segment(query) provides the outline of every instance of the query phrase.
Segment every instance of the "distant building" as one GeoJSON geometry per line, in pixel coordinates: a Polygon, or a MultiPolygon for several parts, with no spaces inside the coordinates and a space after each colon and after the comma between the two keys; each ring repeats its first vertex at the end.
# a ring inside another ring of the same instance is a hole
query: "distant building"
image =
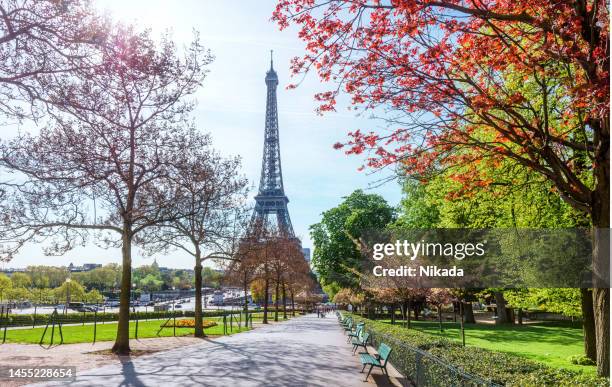
{"type": "Polygon", "coordinates": [[[311,253],[310,248],[302,248],[302,252],[305,260],[309,263],[310,263],[311,259],[311,253]]]}
{"type": "Polygon", "coordinates": [[[0,272],[8,274],[11,274],[17,272],[25,272],[25,269],[23,268],[4,268],[0,270],[0,272]]]}
{"type": "Polygon", "coordinates": [[[89,271],[102,267],[102,264],[88,263],[84,264],[81,266],[76,266],[72,263],[70,263],[67,269],[71,272],[85,272],[89,271]]]}

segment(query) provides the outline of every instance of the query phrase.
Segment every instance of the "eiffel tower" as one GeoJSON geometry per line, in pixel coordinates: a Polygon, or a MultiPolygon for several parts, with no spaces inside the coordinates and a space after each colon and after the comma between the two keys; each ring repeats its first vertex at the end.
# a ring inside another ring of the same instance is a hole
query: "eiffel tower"
{"type": "Polygon", "coordinates": [[[295,237],[287,206],[289,200],[284,192],[281,163],[279,138],[278,115],[276,91],[278,84],[278,77],[273,67],[272,51],[271,50],[270,68],[266,75],[265,80],[267,91],[264,146],[261,175],[258,193],[255,197],[256,204],[254,209],[252,221],[261,223],[268,227],[275,227],[281,235],[291,238],[295,237]]]}

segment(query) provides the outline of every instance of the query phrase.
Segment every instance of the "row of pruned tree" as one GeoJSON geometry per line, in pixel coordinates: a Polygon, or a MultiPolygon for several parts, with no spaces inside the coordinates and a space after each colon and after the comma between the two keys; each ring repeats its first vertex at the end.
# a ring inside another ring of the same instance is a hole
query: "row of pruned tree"
{"type": "Polygon", "coordinates": [[[335,295],[333,300],[337,304],[346,306],[350,305],[354,311],[360,308],[365,308],[372,314],[376,306],[384,306],[389,310],[391,317],[391,322],[395,324],[396,314],[398,308],[406,326],[411,327],[411,316],[418,320],[421,312],[426,305],[436,309],[441,330],[443,308],[449,305],[458,305],[460,313],[464,318],[465,322],[474,322],[471,305],[462,295],[462,289],[430,288],[370,288],[359,291],[351,288],[343,288],[335,295]]]}
{"type": "MultiPolygon", "coordinates": [[[[240,159],[221,157],[212,147],[210,137],[197,131],[190,117],[195,105],[191,97],[201,86],[213,57],[200,43],[196,33],[189,47],[177,47],[167,33],[155,40],[149,31],[115,23],[97,14],[88,1],[4,0],[0,2],[0,111],[7,122],[26,121],[37,128],[36,134],[22,133],[0,143],[0,219],[1,259],[10,261],[27,243],[45,243],[47,254],[60,254],[92,240],[99,246],[121,248],[121,298],[117,336],[112,352],[123,354],[129,353],[129,304],[132,280],[132,247],[141,246],[148,252],[179,248],[195,257],[195,287],[200,292],[202,261],[209,258],[231,258],[242,215],[247,181],[239,175],[240,159]]],[[[201,302],[196,309],[196,317],[201,314],[201,302]]]]}
{"type": "Polygon", "coordinates": [[[279,310],[281,299],[283,312],[286,318],[287,301],[290,300],[292,313],[295,313],[295,301],[298,296],[302,299],[308,299],[312,294],[315,288],[315,283],[311,273],[310,268],[301,251],[301,245],[298,239],[284,236],[272,227],[259,223],[254,223],[246,237],[242,239],[237,250],[237,260],[232,261],[228,266],[225,273],[225,282],[242,288],[244,292],[244,310],[248,311],[248,291],[255,285],[259,285],[263,291],[263,323],[268,323],[269,302],[273,292],[274,308],[274,320],[278,321],[279,310]]]}
{"type": "Polygon", "coordinates": [[[476,324],[473,303],[478,302],[494,310],[496,316],[494,324],[514,324],[516,317],[516,322],[521,326],[526,312],[542,312],[557,313],[570,318],[583,318],[581,308],[581,290],[574,288],[530,288],[504,289],[496,288],[476,289],[454,288],[365,288],[361,289],[343,288],[336,293],[333,300],[339,305],[367,314],[371,316],[384,307],[390,315],[392,324],[396,323],[396,313],[399,309],[404,325],[410,328],[412,319],[418,320],[421,313],[427,309],[435,311],[442,331],[443,311],[451,310],[455,321],[460,315],[462,324],[476,324]]]}

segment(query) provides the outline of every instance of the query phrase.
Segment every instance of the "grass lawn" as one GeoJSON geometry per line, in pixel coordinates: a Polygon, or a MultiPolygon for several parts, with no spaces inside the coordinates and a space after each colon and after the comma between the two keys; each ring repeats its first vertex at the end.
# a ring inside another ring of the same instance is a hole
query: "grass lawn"
{"type": "MultiPolygon", "coordinates": [[[[466,346],[475,346],[501,352],[511,353],[558,368],[563,368],[581,371],[591,375],[596,375],[596,367],[575,365],[569,362],[568,358],[573,355],[582,355],[584,350],[583,345],[583,335],[581,325],[566,322],[548,322],[535,324],[496,326],[492,324],[465,324],[466,338],[466,346]]],[[[439,331],[439,325],[437,321],[411,321],[411,328],[434,335],[441,336],[460,342],[460,324],[452,322],[443,322],[444,333],[439,331]]]]}
{"type": "MultiPolygon", "coordinates": [[[[93,324],[87,325],[79,325],[63,326],[62,331],[65,344],[89,342],[93,342],[93,332],[94,328],[93,324]]],[[[38,344],[45,328],[35,328],[33,329],[17,329],[7,330],[7,342],[16,343],[25,343],[38,344]]],[[[157,332],[165,320],[152,320],[148,321],[139,321],[138,332],[138,338],[145,338],[158,337],[157,332]]],[[[114,341],[116,336],[117,327],[117,323],[113,322],[108,322],[104,324],[98,323],[97,328],[96,341],[114,341]]],[[[216,321],[218,325],[204,330],[207,335],[223,335],[223,322],[222,318],[205,318],[205,320],[211,320],[216,321]]],[[[180,336],[193,335],[193,328],[180,328],[176,327],[176,336],[180,336]]],[[[173,328],[169,327],[161,330],[159,335],[164,337],[173,336],[173,328]]],[[[51,331],[51,327],[48,328],[43,344],[50,344],[51,331]]],[[[134,338],[135,328],[135,321],[130,322],[130,338],[134,338]]],[[[231,333],[237,333],[248,329],[243,326],[240,330],[235,324],[231,333]]],[[[57,326],[56,327],[54,337],[54,343],[58,343],[60,338],[57,326]]]]}
{"type": "MultiPolygon", "coordinates": [[[[254,321],[262,322],[263,318],[263,314],[264,315],[263,311],[258,311],[260,312],[252,312],[253,320],[254,321]]],[[[268,321],[274,321],[274,311],[268,311],[268,321]]],[[[280,321],[284,321],[283,315],[283,311],[279,311],[278,316],[278,320],[280,321]]],[[[287,319],[293,318],[290,312],[287,312],[287,319]]],[[[299,316],[298,312],[295,317],[299,316]]]]}

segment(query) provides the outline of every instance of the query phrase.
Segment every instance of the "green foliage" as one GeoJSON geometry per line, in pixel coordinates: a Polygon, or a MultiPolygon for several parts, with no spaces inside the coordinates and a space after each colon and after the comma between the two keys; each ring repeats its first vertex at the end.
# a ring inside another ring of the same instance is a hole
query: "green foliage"
{"type": "Polygon", "coordinates": [[[573,364],[587,366],[592,366],[596,364],[593,360],[584,355],[573,355],[575,356],[570,356],[568,359],[569,362],[573,364]]]}
{"type": "MultiPolygon", "coordinates": [[[[13,287],[56,288],[63,286],[65,279],[69,277],[80,284],[88,290],[96,289],[100,292],[106,292],[118,289],[121,285],[121,266],[116,264],[108,264],[88,271],[71,273],[64,267],[42,266],[28,266],[24,273],[14,273],[9,280],[13,281],[13,287]]],[[[136,290],[147,292],[170,289],[174,287],[178,289],[192,289],[194,279],[191,271],[180,269],[172,269],[161,271],[155,261],[152,265],[146,265],[133,269],[132,280],[136,285],[136,290]]],[[[203,269],[204,283],[213,286],[218,286],[218,280],[219,274],[208,268],[203,269]]],[[[0,294],[2,291],[2,277],[0,277],[0,294]]]]}
{"type": "Polygon", "coordinates": [[[138,288],[148,292],[157,291],[161,289],[164,283],[159,277],[152,274],[147,274],[144,278],[140,279],[137,283],[138,288]]]}
{"type": "Polygon", "coordinates": [[[398,218],[394,223],[390,225],[390,229],[408,229],[431,228],[435,228],[440,221],[440,214],[437,206],[429,200],[426,183],[409,179],[406,179],[403,186],[404,197],[401,201],[399,208],[399,214],[398,218]]]}
{"type": "Polygon", "coordinates": [[[32,296],[31,301],[36,303],[49,304],[53,304],[58,302],[55,296],[54,290],[50,288],[35,288],[30,290],[31,296],[32,296]]]}
{"type": "MultiPolygon", "coordinates": [[[[419,228],[420,224],[433,228],[557,228],[589,227],[588,217],[572,208],[559,197],[552,189],[552,185],[538,175],[510,161],[499,162],[496,167],[486,162],[468,166],[455,166],[434,177],[424,185],[407,179],[404,185],[405,197],[402,203],[399,219],[393,227],[404,228],[419,228]],[[469,168],[476,167],[481,179],[491,181],[490,185],[466,192],[464,183],[451,177],[469,168]]],[[[581,316],[579,291],[568,289],[536,289],[528,290],[520,289],[503,291],[511,307],[543,310],[560,313],[569,316],[581,316]]],[[[500,240],[505,257],[516,257],[513,268],[523,279],[537,279],[543,276],[530,262],[523,260],[515,242],[521,239],[509,234],[508,238],[500,240]]],[[[560,254],[559,249],[565,250],[574,245],[568,238],[565,245],[548,243],[541,246],[541,254],[559,257],[557,270],[550,269],[545,273],[549,277],[565,276],[566,264],[560,257],[571,257],[571,254],[560,254]]]]}
{"type": "Polygon", "coordinates": [[[7,290],[5,296],[6,299],[19,302],[28,300],[32,299],[32,295],[30,291],[27,289],[22,287],[18,288],[13,287],[7,290]]]}
{"type": "Polygon", "coordinates": [[[54,290],[54,294],[56,299],[61,300],[66,300],[69,296],[71,301],[85,301],[85,288],[75,280],[66,281],[60,286],[54,290]]]}
{"type": "Polygon", "coordinates": [[[3,300],[6,296],[6,292],[12,288],[12,282],[9,277],[2,273],[0,273],[0,300],[3,300]]]}
{"type": "MultiPolygon", "coordinates": [[[[374,340],[387,342],[394,350],[390,362],[408,377],[415,374],[415,354],[408,346],[419,348],[466,372],[484,379],[501,385],[526,387],[545,386],[609,386],[609,379],[587,375],[583,373],[564,369],[555,369],[511,354],[492,351],[476,347],[463,347],[458,343],[445,338],[402,327],[368,319],[353,314],[353,319],[365,321],[367,329],[371,332],[374,340]]],[[[432,367],[430,378],[442,383],[432,385],[444,385],[449,384],[445,372],[439,367],[432,367]]]]}
{"type": "Polygon", "coordinates": [[[85,301],[89,303],[100,303],[104,301],[104,297],[97,289],[93,289],[85,294],[85,301]]]}
{"type": "Polygon", "coordinates": [[[265,299],[265,283],[262,279],[257,279],[251,282],[250,289],[253,301],[257,303],[263,303],[265,299]]]}
{"type": "Polygon", "coordinates": [[[217,288],[220,287],[220,284],[223,277],[223,274],[216,271],[209,267],[204,267],[202,270],[202,275],[203,285],[207,287],[217,288]]]}
{"type": "Polygon", "coordinates": [[[10,278],[12,282],[13,287],[16,288],[26,288],[30,287],[32,282],[30,277],[26,274],[24,273],[16,272],[11,275],[10,278]]]}
{"type": "Polygon", "coordinates": [[[86,272],[73,273],[71,277],[79,282],[89,289],[96,289],[100,291],[106,291],[120,287],[121,279],[121,266],[114,264],[109,264],[101,267],[98,267],[86,272]]]}
{"type": "Polygon", "coordinates": [[[35,266],[28,266],[24,272],[31,278],[33,287],[42,288],[48,287],[53,288],[60,286],[69,277],[70,273],[66,267],[59,267],[39,265],[35,266]]]}
{"type": "Polygon", "coordinates": [[[588,226],[589,222],[586,216],[573,209],[552,190],[552,184],[537,175],[511,162],[507,161],[495,168],[483,163],[480,167],[481,178],[494,182],[490,185],[463,194],[463,184],[451,178],[451,175],[460,171],[462,167],[452,168],[432,179],[427,186],[427,201],[438,209],[440,216],[438,227],[491,228],[513,227],[518,228],[551,228],[588,226]]]}
{"type": "Polygon", "coordinates": [[[323,285],[327,286],[333,283],[340,287],[356,287],[358,283],[357,278],[352,270],[359,268],[362,258],[354,242],[365,232],[375,230],[384,230],[387,225],[395,219],[394,211],[381,196],[374,194],[367,194],[360,190],[356,190],[350,195],[338,206],[323,212],[321,222],[311,226],[310,231],[314,246],[312,264],[323,285]]]}
{"type": "Polygon", "coordinates": [[[329,299],[334,299],[335,295],[342,289],[337,283],[330,283],[322,286],[323,291],[328,295],[329,299]]]}
{"type": "Polygon", "coordinates": [[[582,313],[581,310],[581,300],[580,289],[570,288],[531,288],[529,289],[515,289],[504,292],[504,296],[511,307],[527,309],[540,310],[555,313],[560,313],[567,316],[574,317],[580,317],[582,313]]]}

